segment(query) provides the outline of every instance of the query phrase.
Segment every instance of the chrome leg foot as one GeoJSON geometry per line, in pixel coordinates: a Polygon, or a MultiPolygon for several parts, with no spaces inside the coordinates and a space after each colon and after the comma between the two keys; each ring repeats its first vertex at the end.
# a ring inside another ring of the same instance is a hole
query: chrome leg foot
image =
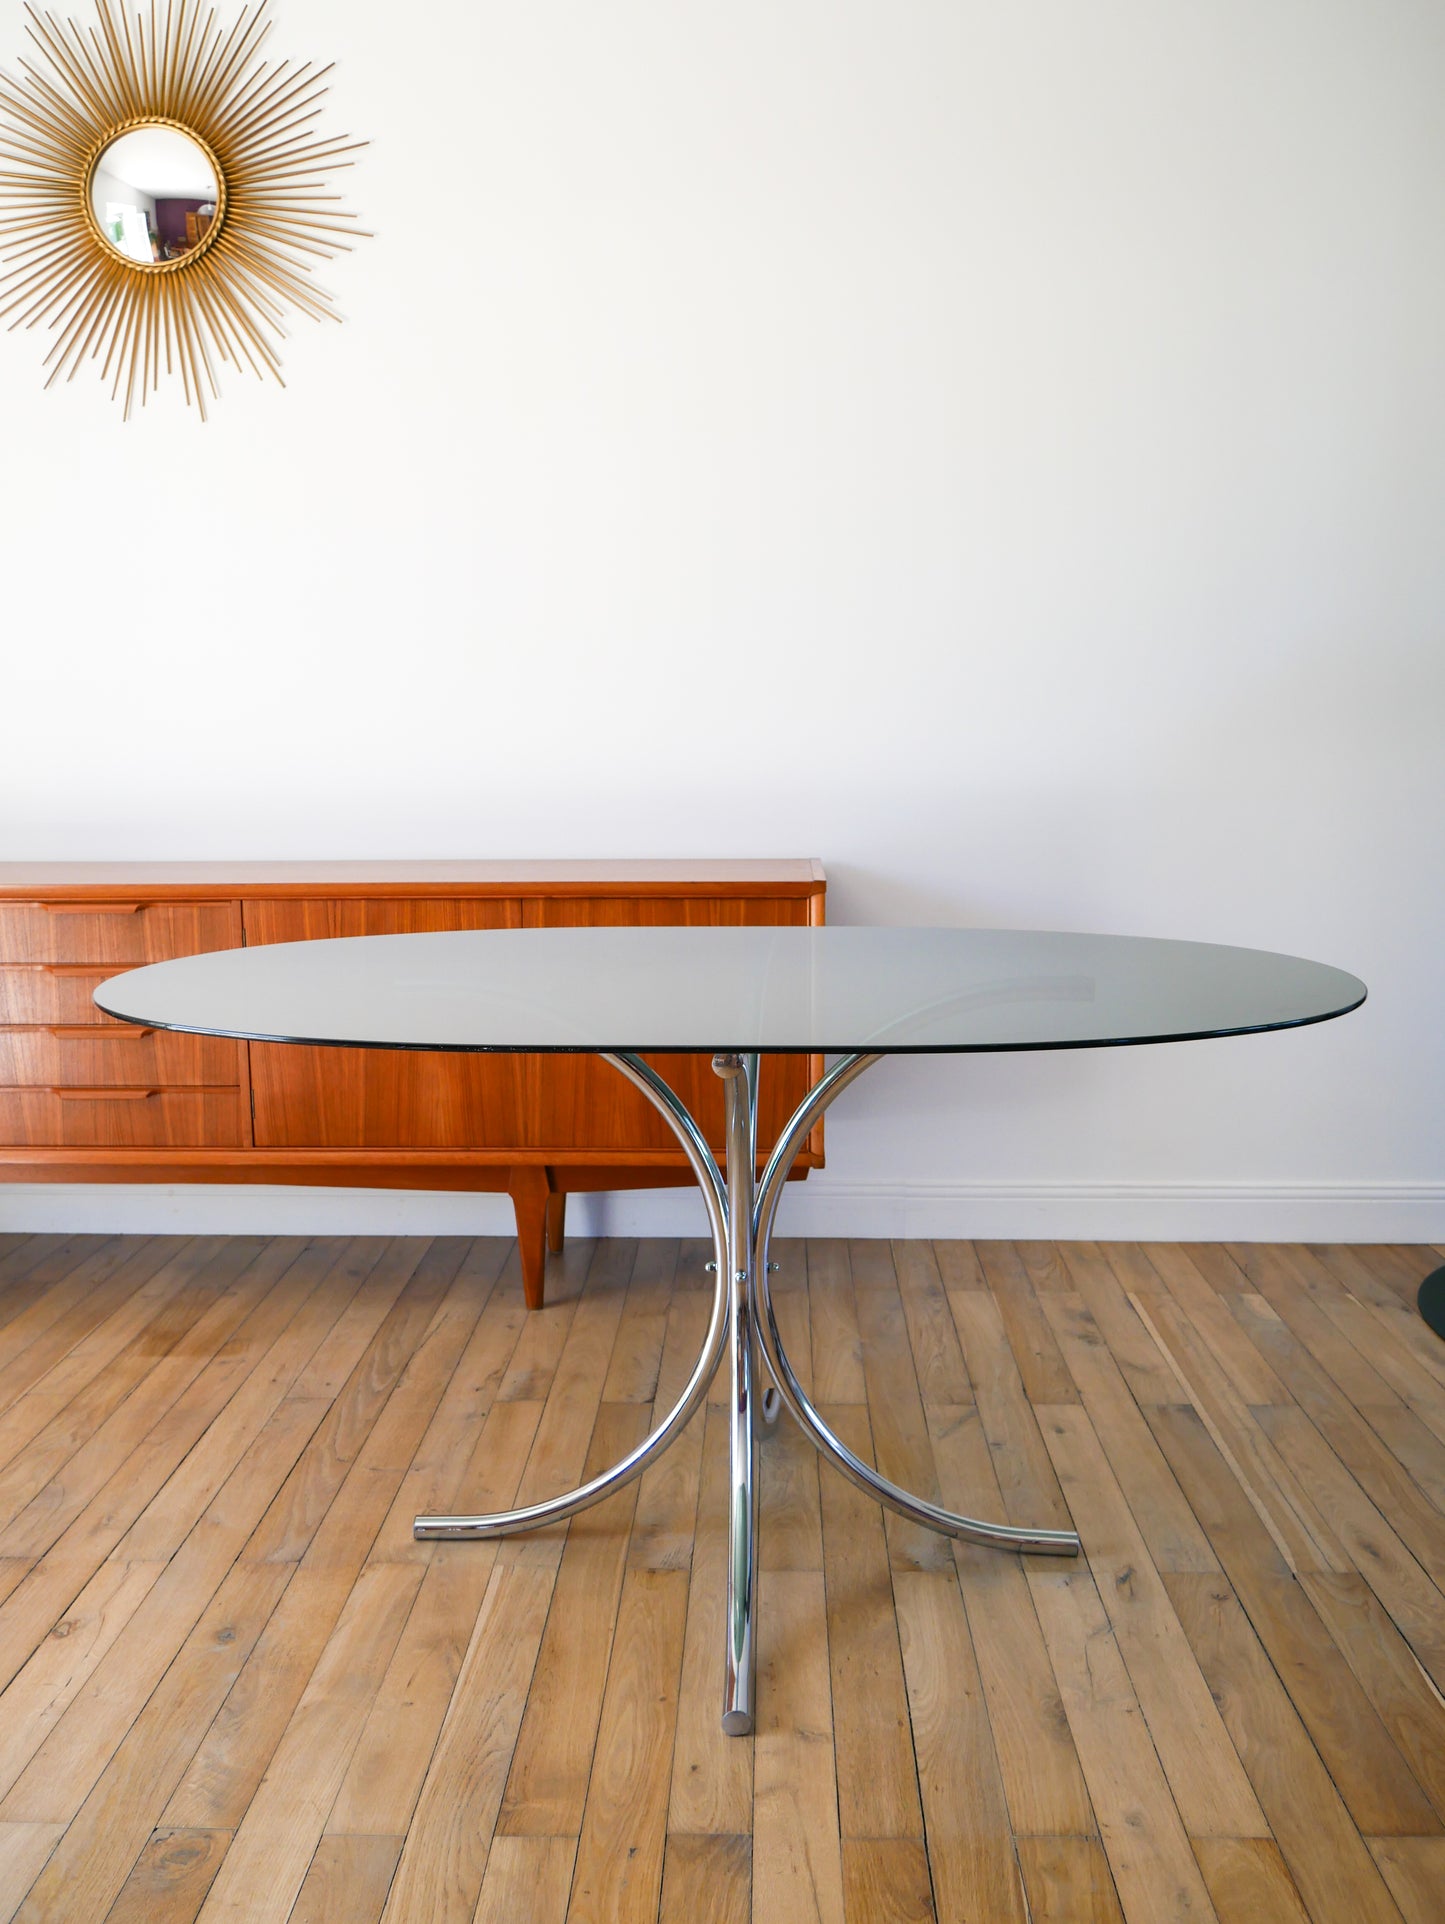
{"type": "Polygon", "coordinates": [[[771,1386],[764,1391],[760,1404],[761,1422],[763,1429],[769,1432],[775,1429],[781,1415],[783,1406],[780,1393],[776,1387],[771,1386]]]}

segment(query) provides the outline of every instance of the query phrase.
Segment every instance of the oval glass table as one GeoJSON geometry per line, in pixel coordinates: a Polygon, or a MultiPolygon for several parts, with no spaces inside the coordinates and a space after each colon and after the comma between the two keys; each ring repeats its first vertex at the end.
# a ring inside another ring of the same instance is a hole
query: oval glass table
{"type": "Polygon", "coordinates": [[[1306,1026],[1348,1013],[1365,999],[1364,984],[1340,970],[1289,956],[1198,943],[1038,932],[862,927],[466,931],[324,940],[232,950],[158,963],[107,980],[94,995],[104,1013],[146,1026],[264,1041],[388,1049],[597,1053],[649,1099],[667,1121],[695,1173],[710,1220],[716,1275],[710,1320],[700,1354],[678,1401],[648,1437],[612,1468],[569,1493],[502,1514],[417,1517],[418,1538],[493,1538],[557,1522],[601,1500],[657,1459],[697,1411],[726,1352],[730,1370],[730,1525],[723,1726],[730,1735],[753,1729],[759,1440],[784,1406],[823,1456],[866,1494],[913,1521],[955,1537],[1022,1553],[1077,1554],[1075,1533],[959,1516],[884,1479],[833,1433],[806,1393],[781,1338],[770,1290],[769,1244],[785,1178],[809,1131],[836,1097],[883,1055],[1051,1050],[1173,1042],[1306,1026]],[[761,1058],[780,1051],[837,1057],[796,1110],[760,1168],[756,1135],[761,1058]],[[725,1089],[725,1152],[720,1164],[695,1120],[648,1057],[707,1052],[725,1089]],[[774,1387],[761,1390],[760,1355],[774,1387]]]}

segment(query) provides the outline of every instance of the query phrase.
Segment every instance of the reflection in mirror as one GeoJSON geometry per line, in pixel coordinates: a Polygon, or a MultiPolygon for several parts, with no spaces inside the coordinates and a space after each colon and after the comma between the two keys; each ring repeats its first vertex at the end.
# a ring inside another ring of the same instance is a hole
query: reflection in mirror
{"type": "Polygon", "coordinates": [[[136,263],[157,264],[181,258],[200,247],[216,220],[220,187],[213,161],[202,145],[175,127],[157,124],[128,130],[102,150],[91,177],[91,209],[98,228],[116,251],[136,263]]]}

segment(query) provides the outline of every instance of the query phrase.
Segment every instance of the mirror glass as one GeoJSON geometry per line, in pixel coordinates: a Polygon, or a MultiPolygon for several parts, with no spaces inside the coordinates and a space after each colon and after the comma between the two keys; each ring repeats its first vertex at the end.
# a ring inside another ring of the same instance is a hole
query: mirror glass
{"type": "Polygon", "coordinates": [[[140,264],[158,264],[183,257],[201,245],[217,216],[219,185],[212,160],[200,144],[174,127],[152,124],[123,133],[102,151],[91,178],[91,207],[96,224],[113,247],[127,258],[140,264]]]}

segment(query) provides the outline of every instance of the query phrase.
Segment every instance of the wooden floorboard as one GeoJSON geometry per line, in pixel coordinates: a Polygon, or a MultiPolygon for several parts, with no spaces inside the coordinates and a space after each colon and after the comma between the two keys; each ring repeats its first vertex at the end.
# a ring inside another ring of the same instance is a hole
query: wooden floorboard
{"type": "Polygon", "coordinates": [[[547,1495],[625,1454],[680,1391],[704,1333],[710,1297],[700,1242],[575,1241],[550,1264],[546,1310],[526,1312],[515,1248],[499,1240],[72,1237],[0,1235],[0,1924],[499,1924],[523,1919],[954,1924],[1434,1924],[1445,1915],[1445,1348],[1413,1314],[1413,1289],[1441,1254],[1426,1247],[780,1241],[777,1319],[801,1378],[848,1447],[898,1481],[971,1513],[1080,1529],[1080,1562],[1008,1557],[886,1518],[784,1426],[764,1443],[758,1736],[720,1735],[727,1484],[725,1382],[664,1460],[569,1528],[482,1546],[414,1541],[415,1510],[498,1507],[547,1495]]]}

